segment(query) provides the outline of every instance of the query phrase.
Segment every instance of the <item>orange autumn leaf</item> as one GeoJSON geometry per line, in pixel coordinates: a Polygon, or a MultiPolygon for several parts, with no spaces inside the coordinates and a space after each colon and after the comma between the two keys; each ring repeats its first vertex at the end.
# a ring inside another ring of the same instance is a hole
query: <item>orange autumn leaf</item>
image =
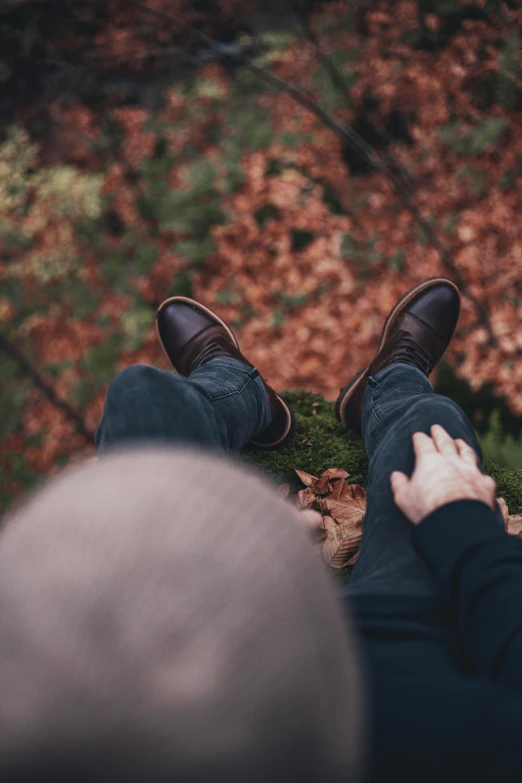
{"type": "Polygon", "coordinates": [[[331,468],[323,472],[320,477],[296,470],[297,475],[308,486],[299,492],[296,498],[296,506],[301,509],[308,508],[317,508],[323,515],[324,540],[318,544],[324,561],[328,566],[338,569],[354,563],[353,553],[357,551],[362,535],[362,522],[366,508],[366,492],[358,483],[352,485],[345,483],[349,473],[341,469],[331,468]]]}
{"type": "Polygon", "coordinates": [[[311,474],[298,470],[295,471],[301,481],[317,495],[322,495],[332,491],[334,480],[344,479],[348,477],[349,473],[342,469],[335,468],[331,468],[324,471],[320,477],[316,477],[311,474]]]}
{"type": "Polygon", "coordinates": [[[296,498],[296,505],[298,509],[305,509],[310,507],[314,504],[316,497],[314,493],[308,488],[298,492],[296,498]]]}
{"type": "Polygon", "coordinates": [[[500,506],[504,520],[505,528],[506,532],[511,535],[522,538],[522,514],[509,515],[509,510],[506,501],[501,497],[496,499],[500,506]]]}
{"type": "Polygon", "coordinates": [[[344,523],[340,524],[333,517],[326,515],[323,519],[324,526],[326,531],[326,538],[321,546],[321,550],[324,562],[330,567],[338,569],[345,567],[349,562],[354,551],[358,550],[362,534],[362,524],[353,525],[344,523]]]}

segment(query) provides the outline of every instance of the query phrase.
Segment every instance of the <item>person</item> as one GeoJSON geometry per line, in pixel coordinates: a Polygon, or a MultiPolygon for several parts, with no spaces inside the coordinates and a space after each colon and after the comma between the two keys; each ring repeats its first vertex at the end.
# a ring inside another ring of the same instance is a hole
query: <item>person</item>
{"type": "MultiPolygon", "coordinates": [[[[283,502],[222,459],[252,441],[262,448],[282,447],[292,436],[292,411],[241,353],[233,332],[216,314],[189,298],[173,297],[160,307],[155,321],[160,342],[176,373],[141,365],[124,369],[110,384],[97,437],[100,460],[86,485],[76,481],[65,504],[54,494],[45,522],[38,525],[38,502],[32,505],[33,526],[25,532],[34,565],[48,521],[75,517],[80,508],[88,519],[77,537],[95,550],[89,524],[103,516],[112,519],[111,546],[124,537],[119,532],[138,507],[143,548],[147,523],[167,517],[174,543],[159,548],[174,557],[179,596],[158,626],[167,639],[183,638],[187,614],[193,619],[193,644],[182,659],[189,672],[188,678],[171,652],[172,679],[154,644],[141,646],[142,659],[130,655],[135,640],[114,599],[105,623],[120,643],[109,652],[113,668],[124,655],[122,682],[131,683],[132,703],[138,703],[132,675],[139,678],[147,649],[165,676],[151,679],[167,686],[164,698],[150,699],[149,679],[138,692],[148,710],[166,705],[175,755],[183,748],[178,777],[189,779],[188,770],[230,780],[272,780],[463,781],[518,781],[522,770],[520,742],[522,651],[522,542],[505,534],[493,480],[483,473],[481,449],[469,420],[454,402],[435,393],[428,378],[450,343],[459,317],[460,297],[456,284],[439,276],[421,282],[402,297],[386,319],[379,348],[370,363],[342,388],[335,409],[341,422],[362,435],[369,458],[366,511],[359,557],[338,605],[296,516],[284,522],[283,502]],[[203,677],[190,676],[209,647],[203,629],[210,620],[212,645],[219,638],[219,661],[230,660],[236,681],[223,664],[203,677]],[[197,564],[203,568],[205,589],[199,591],[196,573],[184,568],[190,548],[184,537],[199,544],[197,564]],[[120,462],[116,494],[108,489],[111,464],[133,458],[133,464],[120,462]],[[233,607],[225,624],[215,619],[216,605],[233,607]],[[207,461],[228,475],[207,482],[207,461]],[[248,533],[247,542],[235,536],[235,524],[248,533]],[[264,620],[263,633],[257,630],[258,616],[264,620]],[[152,447],[164,449],[161,455],[148,453],[152,447]],[[343,623],[335,613],[343,606],[343,623]]],[[[47,687],[67,705],[38,747],[49,748],[48,735],[69,713],[81,715],[71,728],[72,738],[99,737],[72,697],[65,699],[59,677],[44,677],[54,659],[48,654],[34,688],[21,663],[14,681],[26,698],[18,713],[31,714],[30,701],[47,687]]],[[[0,591],[6,616],[15,580],[25,584],[19,562],[4,542],[24,526],[18,519],[0,538],[0,591]],[[3,583],[4,563],[14,563],[3,583]]],[[[124,713],[132,737],[140,736],[140,709],[133,723],[110,688],[103,703],[111,728],[124,713]]],[[[83,601],[84,586],[67,590],[56,577],[53,607],[75,596],[92,612],[92,600],[83,601]]],[[[13,722],[22,737],[10,768],[17,770],[38,732],[20,732],[21,720],[13,722]]],[[[96,610],[85,633],[90,640],[104,614],[105,593],[94,591],[96,610]]],[[[155,603],[152,577],[145,602],[140,600],[142,584],[128,599],[146,612],[155,603]]],[[[142,771],[146,755],[133,750],[128,767],[142,771]]],[[[19,662],[20,649],[2,627],[0,635],[19,662]]],[[[31,598],[33,616],[44,591],[36,581],[31,598]]],[[[88,561],[83,578],[98,586],[105,580],[88,576],[97,569],[88,561]]],[[[52,540],[64,541],[64,524],[53,523],[59,530],[52,540]]],[[[139,572],[155,566],[148,556],[139,572]]],[[[83,563],[80,545],[72,563],[83,563]]],[[[40,724],[48,713],[43,698],[40,724]]],[[[172,764],[164,743],[156,743],[172,764]]],[[[141,558],[141,546],[135,545],[134,558],[141,558]]]]}

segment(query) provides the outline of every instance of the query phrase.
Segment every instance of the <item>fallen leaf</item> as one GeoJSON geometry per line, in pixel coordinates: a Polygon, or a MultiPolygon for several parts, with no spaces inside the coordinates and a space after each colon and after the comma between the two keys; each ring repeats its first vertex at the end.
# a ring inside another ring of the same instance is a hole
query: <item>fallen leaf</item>
{"type": "Polygon", "coordinates": [[[330,497],[326,497],[326,510],[339,522],[347,521],[364,515],[366,508],[366,495],[364,489],[359,485],[347,485],[347,490],[343,495],[342,499],[334,499],[330,497]]]}
{"type": "Polygon", "coordinates": [[[522,514],[509,515],[509,510],[506,501],[500,496],[497,501],[501,509],[504,521],[505,529],[508,534],[522,538],[522,514]]]}
{"type": "Polygon", "coordinates": [[[349,566],[354,566],[357,561],[359,555],[359,551],[357,551],[353,557],[348,561],[346,565],[349,566]]]}
{"type": "Polygon", "coordinates": [[[321,478],[325,477],[329,480],[334,479],[344,479],[348,478],[350,474],[346,471],[342,469],[334,468],[330,468],[323,472],[321,478]]]}
{"type": "Polygon", "coordinates": [[[312,487],[313,483],[317,481],[317,477],[305,472],[296,469],[295,471],[298,476],[304,485],[308,487],[312,487]]]}
{"type": "Polygon", "coordinates": [[[347,472],[341,469],[336,469],[332,468],[325,471],[323,473],[312,485],[313,491],[317,494],[324,494],[332,490],[331,481],[335,479],[346,479],[349,475],[347,472]]]}
{"type": "Polygon", "coordinates": [[[345,567],[348,563],[350,559],[349,555],[353,552],[358,549],[362,535],[362,525],[355,526],[338,524],[331,516],[326,515],[323,519],[326,532],[326,538],[322,546],[322,554],[324,562],[330,567],[338,569],[345,567]]]}
{"type": "Polygon", "coordinates": [[[335,468],[331,468],[324,471],[319,478],[314,476],[311,474],[296,469],[296,473],[300,479],[307,487],[311,488],[316,495],[323,495],[332,490],[331,482],[334,480],[344,479],[348,477],[349,473],[342,469],[335,468]]]}
{"type": "Polygon", "coordinates": [[[315,494],[309,489],[307,488],[298,492],[296,498],[296,507],[301,510],[308,508],[313,505],[316,499],[315,494]]]}
{"type": "Polygon", "coordinates": [[[349,472],[338,468],[329,468],[317,477],[303,471],[296,470],[297,474],[306,487],[297,494],[296,505],[298,509],[316,508],[323,514],[323,542],[319,544],[324,563],[333,568],[342,568],[355,562],[353,553],[358,549],[362,535],[362,522],[366,509],[366,494],[364,488],[357,484],[347,484],[345,479],[349,477],[349,472]]]}
{"type": "Polygon", "coordinates": [[[509,516],[506,525],[506,531],[508,534],[522,538],[522,514],[518,514],[509,516]]]}

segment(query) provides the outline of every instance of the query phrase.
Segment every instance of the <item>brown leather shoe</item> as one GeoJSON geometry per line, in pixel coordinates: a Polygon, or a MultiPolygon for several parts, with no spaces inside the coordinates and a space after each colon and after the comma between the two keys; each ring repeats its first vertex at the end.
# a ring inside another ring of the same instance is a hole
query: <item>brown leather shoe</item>
{"type": "MultiPolygon", "coordinates": [[[[226,356],[234,358],[251,367],[254,366],[241,354],[236,337],[228,325],[211,310],[192,299],[181,296],[175,296],[162,303],[157,312],[156,319],[156,329],[160,342],[169,361],[173,367],[180,375],[188,376],[196,369],[217,356],[226,356]]],[[[289,406],[263,381],[270,403],[272,420],[269,426],[255,437],[250,443],[267,448],[279,446],[286,442],[293,430],[293,417],[289,406]]]]}
{"type": "Polygon", "coordinates": [[[432,277],[414,287],[402,297],[387,317],[383,330],[379,348],[370,364],[362,370],[340,391],[335,407],[337,419],[360,435],[362,407],[368,376],[374,375],[383,368],[397,362],[412,364],[428,376],[442,357],[449,344],[458,320],[460,308],[460,296],[459,289],[452,281],[442,277],[432,277]]]}

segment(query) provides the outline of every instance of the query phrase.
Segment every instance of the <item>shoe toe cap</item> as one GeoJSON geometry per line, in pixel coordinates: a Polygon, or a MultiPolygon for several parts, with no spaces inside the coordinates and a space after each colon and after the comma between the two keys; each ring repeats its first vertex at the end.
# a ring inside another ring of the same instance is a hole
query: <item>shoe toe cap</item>
{"type": "Polygon", "coordinates": [[[449,283],[437,283],[437,284],[423,292],[414,300],[408,308],[409,313],[416,317],[443,337],[450,337],[454,330],[458,320],[460,309],[460,295],[457,287],[449,283]]]}

